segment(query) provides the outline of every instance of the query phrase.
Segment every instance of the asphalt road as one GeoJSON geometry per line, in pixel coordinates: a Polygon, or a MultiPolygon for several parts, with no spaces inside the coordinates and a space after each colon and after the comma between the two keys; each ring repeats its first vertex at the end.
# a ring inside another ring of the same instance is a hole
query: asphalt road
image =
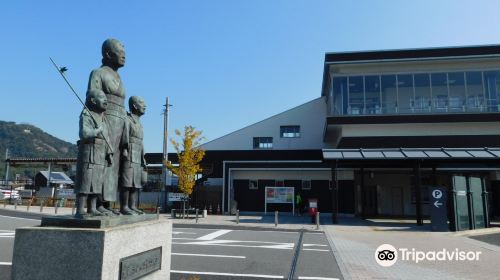
{"type": "MultiPolygon", "coordinates": [[[[174,228],[172,248],[172,279],[188,279],[195,276],[201,279],[258,279],[262,278],[281,279],[287,279],[290,273],[300,232],[241,230],[207,229],[193,228],[174,228]]],[[[308,232],[303,235],[302,244],[297,259],[294,279],[342,279],[341,274],[324,233],[314,233],[308,232]]]]}
{"type": "Polygon", "coordinates": [[[500,233],[496,233],[492,234],[489,234],[473,236],[469,237],[470,238],[477,240],[494,245],[499,246],[500,246],[500,233]]]}
{"type": "MultiPolygon", "coordinates": [[[[286,231],[274,231],[238,229],[204,228],[182,228],[174,227],[173,231],[171,269],[171,279],[260,279],[264,278],[277,279],[288,279],[295,258],[295,271],[294,279],[343,279],[325,235],[320,232],[303,232],[302,244],[296,258],[297,244],[300,236],[300,232],[286,231]]],[[[15,229],[19,227],[39,225],[40,216],[36,215],[25,216],[0,209],[0,279],[9,279],[12,256],[15,229]]]]}
{"type": "Polygon", "coordinates": [[[15,230],[16,228],[21,227],[32,226],[41,224],[39,220],[28,219],[20,217],[13,217],[11,216],[13,212],[11,211],[0,210],[0,280],[6,279],[10,279],[11,263],[14,244],[15,230]]]}

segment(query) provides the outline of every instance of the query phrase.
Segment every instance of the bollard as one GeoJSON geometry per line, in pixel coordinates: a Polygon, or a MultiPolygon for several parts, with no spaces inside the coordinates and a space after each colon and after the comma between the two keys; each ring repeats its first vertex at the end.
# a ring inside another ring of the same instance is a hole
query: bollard
{"type": "Polygon", "coordinates": [[[275,227],[279,226],[278,225],[278,211],[275,211],[275,227]]]}
{"type": "Polygon", "coordinates": [[[40,212],[43,212],[43,208],[44,200],[41,200],[40,207],[40,212]]]}
{"type": "Polygon", "coordinates": [[[236,210],[236,223],[239,224],[239,210],[236,210]]]}
{"type": "Polygon", "coordinates": [[[58,206],[59,202],[57,199],[55,202],[54,213],[57,214],[58,212],[58,206]]]}
{"type": "Polygon", "coordinates": [[[175,210],[173,209],[171,209],[171,218],[175,218],[175,210]]]}
{"type": "Polygon", "coordinates": [[[319,230],[320,220],[320,212],[316,212],[316,230],[319,230]]]}
{"type": "Polygon", "coordinates": [[[196,218],[195,216],[196,222],[197,224],[198,222],[198,213],[199,209],[197,207],[195,210],[195,214],[196,218]]]}
{"type": "Polygon", "coordinates": [[[6,208],[7,202],[6,198],[5,200],[4,198],[4,208],[6,208]]]}
{"type": "Polygon", "coordinates": [[[32,202],[31,198],[28,202],[27,207],[27,211],[29,212],[30,211],[30,207],[32,202]]]}
{"type": "Polygon", "coordinates": [[[160,207],[157,207],[156,211],[157,219],[159,219],[160,215],[160,207]]]}
{"type": "Polygon", "coordinates": [[[14,204],[14,209],[17,209],[18,201],[19,200],[15,199],[14,204]]]}
{"type": "Polygon", "coordinates": [[[72,215],[75,215],[76,199],[72,204],[72,215]]]}

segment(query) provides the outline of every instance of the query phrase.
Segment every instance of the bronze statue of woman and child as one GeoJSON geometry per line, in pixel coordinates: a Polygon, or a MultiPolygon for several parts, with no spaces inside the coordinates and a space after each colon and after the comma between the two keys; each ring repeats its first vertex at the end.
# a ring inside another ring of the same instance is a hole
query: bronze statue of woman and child
{"type": "Polygon", "coordinates": [[[145,113],[146,105],[141,97],[133,96],[128,100],[129,112],[125,111],[125,92],[123,84],[117,70],[125,65],[125,53],[123,45],[117,39],[107,39],[102,46],[102,66],[92,71],[89,80],[85,103],[86,107],[80,115],[77,169],[75,186],[76,202],[76,218],[84,219],[97,216],[134,215],[145,214],[138,207],[138,193],[147,180],[147,175],[145,171],[146,163],[144,158],[143,129],[139,118],[145,113]],[[111,208],[111,203],[117,200],[117,191],[119,191],[120,211],[111,208]]]}

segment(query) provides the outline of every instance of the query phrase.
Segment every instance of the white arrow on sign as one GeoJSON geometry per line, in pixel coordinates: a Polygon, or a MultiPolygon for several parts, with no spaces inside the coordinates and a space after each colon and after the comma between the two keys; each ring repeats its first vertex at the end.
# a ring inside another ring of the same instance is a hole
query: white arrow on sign
{"type": "Polygon", "coordinates": [[[444,205],[438,201],[435,201],[434,204],[435,207],[438,208],[440,207],[438,206],[444,205]]]}

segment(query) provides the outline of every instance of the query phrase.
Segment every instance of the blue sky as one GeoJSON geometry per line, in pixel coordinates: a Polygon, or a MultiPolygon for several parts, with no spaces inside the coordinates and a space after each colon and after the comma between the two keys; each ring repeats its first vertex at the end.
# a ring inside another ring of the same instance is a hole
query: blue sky
{"type": "Polygon", "coordinates": [[[50,63],[49,56],[68,68],[67,76],[79,93],[84,96],[90,71],[100,66],[100,46],[105,39],[111,37],[121,40],[125,46],[127,57],[126,65],[119,72],[125,85],[127,96],[136,95],[143,96],[149,109],[143,118],[146,152],[161,152],[163,120],[161,114],[165,99],[168,95],[173,105],[170,116],[170,132],[190,124],[203,131],[206,142],[320,96],[324,56],[325,52],[492,44],[500,44],[500,1],[429,0],[409,1],[361,1],[341,0],[319,1],[268,0],[188,1],[61,1],[1,1],[0,6],[0,93],[2,97],[0,120],[34,124],[51,134],[70,142],[78,140],[78,118],[81,108],[50,63]]]}

